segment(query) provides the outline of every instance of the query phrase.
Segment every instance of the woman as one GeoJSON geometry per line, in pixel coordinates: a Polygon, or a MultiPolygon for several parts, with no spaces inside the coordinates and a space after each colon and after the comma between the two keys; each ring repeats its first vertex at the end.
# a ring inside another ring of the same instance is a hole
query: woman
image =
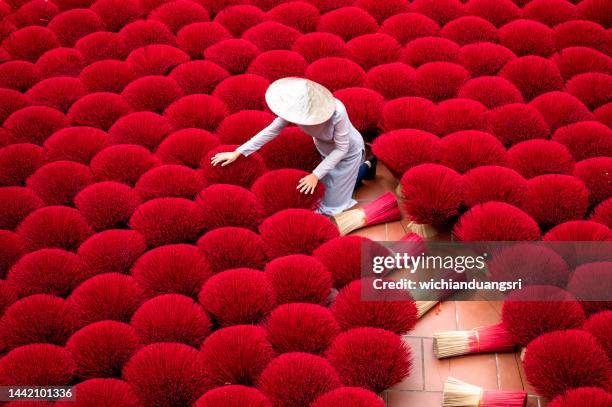
{"type": "Polygon", "coordinates": [[[323,158],[322,162],[308,175],[301,179],[296,188],[303,193],[312,193],[320,180],[326,185],[326,191],[318,212],[329,215],[337,214],[355,205],[356,201],[351,198],[359,178],[370,176],[375,170],[375,161],[370,164],[363,163],[365,151],[363,138],[350,122],[345,106],[338,100],[323,86],[310,80],[299,78],[283,78],[272,83],[266,93],[265,97],[270,110],[278,116],[272,123],[234,151],[215,154],[211,161],[213,166],[220,164],[224,166],[233,162],[241,155],[248,156],[279,135],[284,128],[292,123],[314,138],[315,146],[323,158]]]}

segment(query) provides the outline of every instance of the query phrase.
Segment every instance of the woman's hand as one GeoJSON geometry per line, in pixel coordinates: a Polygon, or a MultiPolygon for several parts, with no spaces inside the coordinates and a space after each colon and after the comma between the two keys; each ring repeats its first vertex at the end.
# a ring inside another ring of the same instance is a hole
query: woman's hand
{"type": "Polygon", "coordinates": [[[212,165],[215,166],[220,163],[222,167],[227,165],[233,162],[240,156],[240,152],[236,151],[232,151],[234,152],[224,152],[218,153],[214,156],[212,157],[211,162],[212,165]]]}
{"type": "Polygon", "coordinates": [[[301,193],[308,194],[313,194],[319,180],[317,176],[313,174],[310,174],[306,176],[302,178],[301,178],[296,189],[299,189],[301,193]]]}

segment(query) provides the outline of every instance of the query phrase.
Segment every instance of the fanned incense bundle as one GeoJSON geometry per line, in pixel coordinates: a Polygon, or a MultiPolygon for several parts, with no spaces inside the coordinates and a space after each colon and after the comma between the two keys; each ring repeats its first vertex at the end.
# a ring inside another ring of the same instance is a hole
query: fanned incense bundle
{"type": "Polygon", "coordinates": [[[397,200],[392,192],[387,192],[375,200],[358,209],[349,210],[333,216],[332,218],[339,230],[341,235],[346,235],[355,230],[368,226],[400,220],[401,216],[397,200]]]}
{"type": "MultiPolygon", "coordinates": [[[[437,290],[415,290],[411,291],[411,294],[415,300],[417,308],[418,314],[417,313],[419,319],[432,309],[439,303],[454,294],[457,291],[450,289],[441,289],[437,290]]],[[[465,273],[459,273],[452,271],[448,271],[439,276],[446,280],[465,281],[466,277],[465,273]]]]}
{"type": "Polygon", "coordinates": [[[510,333],[503,327],[503,323],[495,325],[475,328],[471,330],[438,332],[434,333],[433,341],[434,353],[438,359],[468,354],[495,352],[509,352],[515,350],[515,344],[510,333]]]}
{"type": "Polygon", "coordinates": [[[448,377],[444,386],[442,407],[524,407],[527,399],[527,393],[523,391],[489,391],[482,388],[462,381],[452,377],[448,377]]]}

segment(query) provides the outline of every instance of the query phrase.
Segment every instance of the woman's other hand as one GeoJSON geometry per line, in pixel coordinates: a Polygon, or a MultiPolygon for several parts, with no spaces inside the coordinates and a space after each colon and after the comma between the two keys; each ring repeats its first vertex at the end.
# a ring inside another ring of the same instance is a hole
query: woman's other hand
{"type": "Polygon", "coordinates": [[[306,176],[302,178],[301,178],[296,189],[299,189],[300,192],[306,194],[313,194],[319,180],[317,176],[313,174],[310,174],[306,176]]]}
{"type": "Polygon", "coordinates": [[[236,151],[232,151],[234,152],[224,152],[218,153],[211,158],[211,164],[214,166],[221,164],[221,166],[225,166],[232,163],[233,162],[240,156],[240,152],[236,151]]]}

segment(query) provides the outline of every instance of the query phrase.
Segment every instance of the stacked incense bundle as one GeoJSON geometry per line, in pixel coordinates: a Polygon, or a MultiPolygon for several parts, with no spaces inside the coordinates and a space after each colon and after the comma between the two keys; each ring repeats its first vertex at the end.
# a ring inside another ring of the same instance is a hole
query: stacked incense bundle
{"type": "Polygon", "coordinates": [[[375,200],[369,203],[364,205],[360,208],[346,211],[332,217],[339,230],[341,235],[346,235],[353,231],[366,226],[370,226],[388,222],[400,220],[401,215],[397,201],[393,193],[387,192],[375,200]]]}
{"type": "Polygon", "coordinates": [[[485,390],[482,388],[459,380],[449,376],[444,386],[442,407],[524,407],[526,403],[527,393],[523,391],[495,391],[485,390]]]}
{"type": "Polygon", "coordinates": [[[434,333],[433,344],[435,356],[439,359],[468,354],[495,352],[509,352],[515,350],[515,344],[509,332],[504,328],[503,324],[475,328],[471,330],[438,332],[434,333]]]}

